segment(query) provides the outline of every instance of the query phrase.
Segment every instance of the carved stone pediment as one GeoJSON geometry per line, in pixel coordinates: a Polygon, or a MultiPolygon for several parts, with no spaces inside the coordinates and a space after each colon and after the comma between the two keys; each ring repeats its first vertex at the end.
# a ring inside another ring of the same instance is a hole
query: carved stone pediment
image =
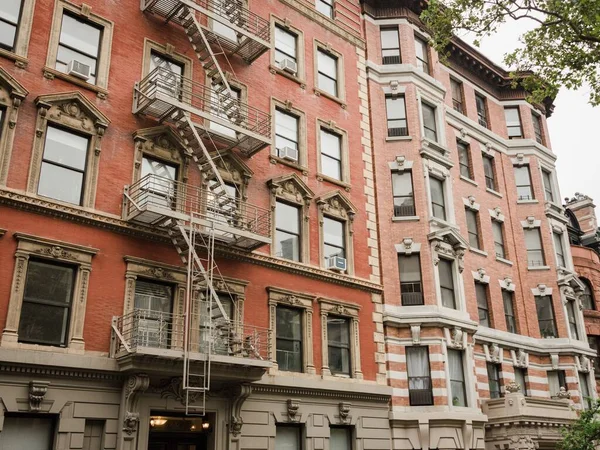
{"type": "Polygon", "coordinates": [[[79,129],[90,134],[97,134],[102,135],[106,127],[110,124],[110,120],[89,100],[78,91],[64,93],[43,95],[36,98],[35,103],[40,110],[41,115],[52,121],[59,122],[67,126],[79,129]]]}
{"type": "Polygon", "coordinates": [[[316,200],[318,205],[322,212],[328,215],[340,218],[344,220],[353,220],[357,210],[355,206],[350,201],[340,190],[331,192],[320,197],[316,200]]]}
{"type": "Polygon", "coordinates": [[[274,178],[268,181],[267,184],[275,196],[297,204],[309,204],[314,195],[313,191],[294,173],[280,177],[274,178]]]}
{"type": "Polygon", "coordinates": [[[239,158],[229,150],[219,152],[220,156],[214,155],[214,160],[215,164],[220,171],[224,181],[228,181],[239,184],[247,184],[249,179],[254,175],[254,172],[239,158]]]}
{"type": "Polygon", "coordinates": [[[188,157],[185,145],[172,129],[166,125],[136,130],[133,134],[133,139],[143,152],[153,153],[162,152],[168,153],[171,159],[178,161],[182,161],[184,157],[188,157]]]}
{"type": "Polygon", "coordinates": [[[0,103],[5,105],[18,107],[28,94],[28,90],[22,85],[4,69],[0,66],[0,103]]]}
{"type": "Polygon", "coordinates": [[[446,227],[429,234],[428,239],[433,242],[433,241],[437,241],[441,244],[445,244],[451,247],[455,251],[462,250],[466,250],[469,246],[468,241],[455,229],[450,227],[446,227]]]}

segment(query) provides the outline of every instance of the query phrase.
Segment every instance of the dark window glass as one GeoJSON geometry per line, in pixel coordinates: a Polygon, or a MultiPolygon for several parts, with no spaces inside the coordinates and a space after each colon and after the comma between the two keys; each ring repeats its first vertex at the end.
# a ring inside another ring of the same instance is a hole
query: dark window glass
{"type": "Polygon", "coordinates": [[[48,263],[42,261],[30,260],[28,264],[26,280],[18,332],[19,341],[47,345],[65,346],[67,344],[75,271],[73,267],[48,263]]]}
{"type": "Polygon", "coordinates": [[[279,424],[276,425],[275,448],[277,450],[302,450],[302,429],[301,425],[279,424]]]}
{"type": "Polygon", "coordinates": [[[102,443],[105,424],[105,420],[93,420],[85,419],[85,425],[83,442],[83,446],[82,450],[102,450],[102,443]]]}
{"type": "Polygon", "coordinates": [[[451,90],[453,109],[464,115],[463,98],[463,87],[462,83],[458,81],[453,78],[450,78],[451,90]]]}
{"type": "Polygon", "coordinates": [[[492,220],[492,228],[494,240],[495,251],[496,257],[501,258],[506,258],[506,254],[504,242],[503,223],[495,220],[492,220]]]}
{"type": "Polygon", "coordinates": [[[341,151],[342,139],[339,135],[324,129],[320,129],[321,161],[321,172],[325,175],[338,180],[342,180],[342,168],[341,151]]]}
{"type": "Polygon", "coordinates": [[[552,296],[535,296],[536,308],[540,332],[542,338],[554,338],[558,337],[552,303],[552,296]]]}
{"type": "Polygon", "coordinates": [[[527,373],[526,369],[522,368],[514,368],[515,381],[521,388],[521,392],[524,396],[528,396],[528,393],[526,379],[527,373]]]}
{"type": "Polygon", "coordinates": [[[401,63],[401,59],[399,37],[398,27],[394,27],[392,28],[381,28],[380,32],[381,36],[382,54],[382,64],[397,64],[401,63]]]}
{"type": "Polygon", "coordinates": [[[562,240],[562,234],[557,233],[553,231],[553,237],[558,267],[566,267],[566,263],[563,245],[562,240]]]}
{"type": "Polygon", "coordinates": [[[348,427],[331,427],[330,431],[329,450],[353,450],[352,439],[352,429],[348,427]]]}
{"type": "Polygon", "coordinates": [[[473,179],[471,163],[469,145],[461,141],[457,141],[458,156],[459,158],[460,174],[464,177],[469,179],[473,179]]]}
{"type": "Polygon", "coordinates": [[[321,13],[330,18],[334,18],[334,10],[333,1],[335,0],[316,0],[316,9],[321,13]]]}
{"type": "Polygon", "coordinates": [[[300,261],[300,248],[301,240],[300,208],[278,201],[276,204],[276,256],[295,261],[300,261]]]}
{"type": "Polygon", "coordinates": [[[61,30],[55,68],[60,71],[66,73],[69,62],[76,60],[86,65],[90,66],[90,78],[86,81],[91,84],[96,84],[96,75],[102,29],[78,18],[73,17],[67,14],[63,14],[61,30]]]}
{"type": "Polygon", "coordinates": [[[408,380],[410,406],[433,405],[433,399],[428,347],[422,346],[420,347],[406,347],[406,357],[408,380]]]}
{"type": "Polygon", "coordinates": [[[430,105],[426,103],[421,103],[422,107],[423,120],[423,124],[425,137],[437,143],[437,132],[435,112],[435,108],[430,105]]]}
{"type": "Polygon", "coordinates": [[[475,283],[476,298],[478,307],[479,324],[486,327],[490,327],[491,323],[490,321],[489,306],[487,287],[481,283],[475,283]]]}
{"type": "Polygon", "coordinates": [[[513,107],[504,109],[507,129],[509,139],[522,138],[523,136],[520,118],[519,109],[518,107],[513,107]]]}
{"type": "Polygon", "coordinates": [[[394,205],[394,216],[397,217],[413,216],[416,214],[412,181],[412,174],[409,170],[402,172],[392,172],[392,181],[394,205]]]}
{"type": "Polygon", "coordinates": [[[593,400],[591,396],[589,385],[589,375],[586,373],[579,373],[579,382],[581,390],[582,401],[584,405],[584,409],[587,410],[591,409],[593,404],[593,400]]]}
{"type": "Polygon", "coordinates": [[[551,173],[545,170],[542,170],[542,176],[545,195],[545,197],[546,201],[550,202],[554,202],[554,195],[552,186],[551,173]]]}
{"type": "Polygon", "coordinates": [[[490,398],[494,399],[502,397],[501,396],[500,381],[500,377],[498,365],[491,363],[487,363],[487,369],[490,398]]]}
{"type": "Polygon", "coordinates": [[[483,155],[483,162],[486,187],[487,188],[495,191],[497,189],[496,185],[494,165],[494,159],[487,155],[483,155]]]}
{"type": "Polygon", "coordinates": [[[579,341],[579,336],[575,312],[575,302],[571,300],[566,303],[567,316],[571,338],[579,341]]]}
{"type": "Polygon", "coordinates": [[[564,388],[567,392],[569,388],[566,381],[566,374],[564,370],[554,370],[552,371],[547,371],[547,375],[550,394],[552,398],[557,398],[561,388],[564,388]]]}
{"type": "Polygon", "coordinates": [[[400,274],[401,300],[403,306],[423,305],[423,295],[420,262],[420,257],[418,253],[407,255],[398,255],[398,261],[400,274]]]}
{"type": "Polygon", "coordinates": [[[465,209],[466,216],[468,236],[469,244],[471,247],[479,249],[480,247],[479,225],[478,223],[477,212],[468,208],[465,209]]]}
{"type": "MultiPolygon", "coordinates": [[[[135,332],[137,332],[136,341],[138,346],[154,348],[169,348],[172,322],[173,286],[146,280],[141,280],[137,279],[135,286],[134,308],[136,309],[137,319],[135,332]]],[[[216,314],[218,309],[214,309],[214,314],[216,314]]]]}
{"type": "Polygon", "coordinates": [[[596,353],[596,357],[593,358],[593,362],[595,371],[595,377],[598,378],[600,377],[600,336],[596,336],[588,335],[588,343],[591,349],[593,349],[596,353]]]}
{"type": "Polygon", "coordinates": [[[535,137],[536,141],[540,144],[544,144],[543,140],[542,125],[542,120],[540,116],[532,112],[532,119],[535,137]]]}
{"type": "Polygon", "coordinates": [[[21,14],[22,0],[3,0],[0,4],[0,48],[10,51],[14,51],[15,42],[21,14]]]}
{"type": "MultiPolygon", "coordinates": [[[[595,303],[592,286],[588,279],[580,278],[580,281],[582,281],[584,289],[583,288],[583,293],[580,298],[584,309],[591,310],[595,310],[595,303]]],[[[600,372],[598,374],[600,377],[600,372]]]]}
{"type": "Polygon", "coordinates": [[[541,236],[539,228],[534,228],[530,229],[524,229],[525,238],[525,242],[527,251],[528,265],[529,267],[544,266],[545,264],[544,252],[542,247],[541,236]]]}
{"type": "Polygon", "coordinates": [[[46,133],[38,190],[39,195],[75,204],[80,205],[82,198],[89,139],[52,126],[48,126],[46,133]]]}
{"type": "Polygon", "coordinates": [[[429,177],[430,182],[431,200],[433,217],[435,217],[439,219],[446,220],[445,198],[444,191],[444,182],[434,177],[429,177]]]}
{"type": "Polygon", "coordinates": [[[477,114],[478,114],[478,123],[484,127],[489,128],[487,115],[486,98],[478,94],[475,94],[477,114]]]}
{"type": "Polygon", "coordinates": [[[338,95],[338,86],[337,77],[338,79],[337,67],[338,61],[336,57],[322,50],[318,50],[318,58],[317,62],[318,74],[318,88],[321,89],[331,95],[336,96],[338,95]]]}
{"type": "Polygon", "coordinates": [[[337,316],[328,315],[327,320],[328,346],[329,368],[332,374],[341,374],[350,375],[350,369],[351,365],[350,360],[351,356],[350,351],[350,323],[349,319],[337,316]]]}
{"type": "Polygon", "coordinates": [[[278,151],[278,156],[281,156],[279,151],[285,147],[291,148],[298,151],[299,133],[299,118],[296,116],[283,111],[279,109],[276,109],[275,114],[275,146],[278,151]]]}
{"type": "Polygon", "coordinates": [[[417,68],[418,68],[427,74],[431,75],[430,69],[429,54],[428,49],[428,45],[426,41],[416,36],[415,37],[415,44],[417,64],[417,68]]]}
{"type": "Polygon", "coordinates": [[[518,200],[530,200],[535,198],[533,194],[533,189],[532,189],[530,173],[528,164],[521,166],[515,167],[515,179],[516,183],[518,200]]]}
{"type": "Polygon", "coordinates": [[[297,36],[289,31],[284,29],[277,25],[275,25],[275,63],[281,67],[283,61],[287,59],[297,63],[297,36]]]}
{"type": "Polygon", "coordinates": [[[54,448],[55,420],[53,416],[37,416],[26,414],[5,414],[3,429],[0,435],[0,449],[5,450],[47,450],[54,448]]]}
{"type": "Polygon", "coordinates": [[[343,222],[326,217],[323,218],[323,226],[324,254],[325,264],[331,257],[338,256],[346,259],[346,244],[344,226],[343,222]]]}
{"type": "Polygon", "coordinates": [[[453,269],[453,262],[445,259],[440,259],[438,263],[438,267],[442,300],[442,305],[449,308],[456,309],[454,284],[453,269]]]}
{"type": "Polygon", "coordinates": [[[302,372],[302,341],[303,337],[302,332],[302,310],[295,308],[290,308],[281,306],[277,306],[276,311],[276,357],[279,370],[297,372],[302,372]]]}
{"type": "Polygon", "coordinates": [[[388,135],[389,137],[408,136],[408,132],[406,116],[405,101],[404,96],[386,96],[386,103],[387,125],[388,135]]]}
{"type": "Polygon", "coordinates": [[[502,293],[505,315],[506,327],[508,332],[517,333],[516,321],[514,307],[514,294],[511,292],[503,289],[502,293]]]}
{"type": "Polygon", "coordinates": [[[467,406],[463,360],[463,355],[462,351],[453,349],[448,349],[448,356],[452,402],[453,406],[467,406]]]}

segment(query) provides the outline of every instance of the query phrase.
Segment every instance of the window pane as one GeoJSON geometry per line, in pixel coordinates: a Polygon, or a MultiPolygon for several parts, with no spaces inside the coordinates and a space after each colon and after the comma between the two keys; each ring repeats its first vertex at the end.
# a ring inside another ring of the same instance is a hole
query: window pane
{"type": "Polygon", "coordinates": [[[541,266],[545,264],[545,260],[541,241],[541,237],[539,228],[530,229],[524,230],[528,259],[528,264],[530,267],[541,266]]]}
{"type": "Polygon", "coordinates": [[[458,350],[450,349],[448,351],[448,357],[451,386],[452,404],[455,406],[467,406],[463,367],[463,361],[462,352],[458,350]]]}
{"type": "Polygon", "coordinates": [[[320,133],[320,137],[321,153],[329,156],[336,159],[341,160],[341,137],[338,135],[327,131],[321,128],[320,133]]]}
{"type": "Polygon", "coordinates": [[[277,108],[276,113],[276,148],[290,147],[296,149],[298,148],[298,117],[285,113],[277,108]]]}
{"type": "Polygon", "coordinates": [[[470,163],[469,153],[469,149],[468,145],[461,142],[457,141],[458,154],[459,158],[460,172],[461,175],[468,178],[472,178],[470,163]]]}
{"type": "Polygon", "coordinates": [[[495,183],[494,166],[494,162],[493,158],[483,155],[483,161],[484,171],[486,182],[486,187],[490,189],[495,190],[496,188],[495,183]]]}
{"type": "Polygon", "coordinates": [[[299,224],[299,208],[282,202],[276,202],[276,229],[284,230],[291,233],[298,234],[300,233],[299,224]]]}
{"type": "Polygon", "coordinates": [[[502,290],[502,294],[505,313],[505,316],[507,331],[513,333],[517,332],[515,315],[513,301],[513,295],[510,291],[502,290]]]}
{"type": "Polygon", "coordinates": [[[466,216],[468,235],[470,247],[479,248],[479,236],[477,218],[477,214],[474,210],[466,209],[466,216]]]}
{"type": "Polygon", "coordinates": [[[83,174],[44,162],[42,164],[38,189],[39,195],[79,205],[81,202],[81,197],[83,174]]]}
{"type": "Polygon", "coordinates": [[[29,301],[41,301],[67,305],[71,303],[71,298],[74,274],[72,268],[38,261],[30,261],[27,270],[27,276],[24,294],[24,300],[29,301]]]}
{"type": "Polygon", "coordinates": [[[479,324],[483,326],[490,327],[490,322],[488,301],[487,294],[487,290],[486,286],[480,283],[476,283],[475,286],[476,296],[478,308],[479,324]]]}
{"type": "Polygon", "coordinates": [[[295,35],[284,30],[277,25],[275,28],[275,47],[278,51],[283,53],[282,57],[278,58],[276,53],[276,62],[280,62],[282,60],[286,58],[296,61],[296,35],[295,35]]]}
{"type": "Polygon", "coordinates": [[[145,157],[143,157],[142,161],[141,176],[142,178],[147,175],[151,174],[163,178],[170,180],[176,180],[177,167],[173,165],[162,162],[145,157]]]}
{"type": "Polygon", "coordinates": [[[350,337],[349,320],[345,318],[328,315],[327,319],[328,347],[329,363],[329,367],[332,373],[350,374],[350,346],[349,348],[350,337]]]}
{"type": "Polygon", "coordinates": [[[66,342],[69,308],[62,306],[54,306],[27,302],[23,302],[21,310],[21,316],[19,324],[19,342],[32,342],[51,345],[64,345],[66,342]]]}
{"type": "Polygon", "coordinates": [[[522,132],[521,128],[520,117],[518,108],[505,108],[505,116],[507,127],[508,134],[509,138],[516,137],[522,137],[522,132]]]}
{"type": "Polygon", "coordinates": [[[333,18],[333,5],[332,0],[316,0],[316,7],[317,11],[325,15],[330,18],[333,18]]]}
{"type": "Polygon", "coordinates": [[[422,103],[423,124],[424,128],[425,137],[426,137],[432,140],[437,141],[436,117],[435,116],[435,108],[425,103],[422,103]]]}
{"type": "Polygon", "coordinates": [[[520,368],[515,368],[514,371],[515,378],[515,382],[521,387],[521,393],[526,396],[528,395],[527,391],[525,370],[520,368]]]}
{"type": "Polygon", "coordinates": [[[492,228],[495,246],[495,252],[497,257],[502,258],[506,258],[506,253],[504,248],[504,244],[503,227],[502,223],[494,220],[492,220],[492,228]]]}
{"type": "Polygon", "coordinates": [[[318,52],[318,71],[323,74],[332,79],[335,80],[337,79],[337,58],[334,57],[320,50],[318,52]]]}
{"type": "Polygon", "coordinates": [[[102,433],[103,435],[105,421],[101,420],[87,420],[86,418],[85,425],[83,446],[83,450],[102,450],[102,433]]]}
{"type": "Polygon", "coordinates": [[[386,49],[393,48],[399,48],[399,37],[397,28],[385,28],[381,30],[381,40],[382,48],[386,49]]]}
{"type": "Polygon", "coordinates": [[[276,450],[301,450],[300,440],[301,438],[301,428],[292,426],[279,426],[279,424],[276,428],[275,447],[276,450]]]}
{"type": "Polygon", "coordinates": [[[453,263],[450,261],[444,259],[440,259],[438,266],[439,270],[440,282],[441,286],[454,289],[452,269],[453,263]]]}
{"type": "Polygon", "coordinates": [[[402,95],[397,97],[386,97],[386,110],[388,119],[406,119],[405,99],[402,95]]]}
{"type": "Polygon", "coordinates": [[[276,328],[277,332],[276,341],[276,350],[277,362],[280,370],[302,372],[302,310],[278,306],[276,310],[276,328]]]}
{"type": "Polygon", "coordinates": [[[0,448],[3,450],[49,450],[53,445],[54,422],[53,418],[11,416],[7,415],[4,419],[4,424],[2,432],[0,434],[0,448]]]}
{"type": "Polygon", "coordinates": [[[551,296],[536,296],[536,308],[540,331],[542,338],[553,337],[551,338],[557,337],[556,326],[554,318],[551,296]]]}
{"type": "Polygon", "coordinates": [[[407,373],[409,377],[429,377],[430,375],[428,352],[428,347],[406,347],[407,373]]]}
{"type": "Polygon", "coordinates": [[[0,4],[0,17],[4,20],[13,24],[17,24],[19,20],[22,0],[3,0],[0,4]]]}
{"type": "Polygon", "coordinates": [[[498,366],[496,364],[488,363],[487,364],[488,382],[489,386],[490,398],[494,399],[500,397],[501,395],[500,389],[499,374],[498,366]]]}
{"type": "Polygon", "coordinates": [[[412,196],[413,192],[412,179],[411,172],[406,171],[404,172],[396,172],[392,173],[393,195],[396,196],[412,196]]]}
{"type": "Polygon", "coordinates": [[[351,430],[347,428],[343,428],[330,428],[330,435],[329,450],[352,450],[351,434],[351,430]]]}
{"type": "Polygon", "coordinates": [[[53,162],[82,171],[84,170],[89,142],[90,141],[86,138],[54,127],[48,126],[43,157],[44,160],[53,162]]]}
{"type": "Polygon", "coordinates": [[[100,41],[101,30],[72,17],[64,13],[62,24],[60,39],[60,43],[93,57],[97,58],[100,41]]]}
{"type": "Polygon", "coordinates": [[[433,216],[443,220],[447,219],[446,218],[445,205],[443,181],[439,180],[434,177],[430,177],[430,185],[432,208],[433,216]]]}
{"type": "Polygon", "coordinates": [[[399,256],[400,270],[400,276],[402,282],[412,282],[421,280],[420,263],[420,259],[418,254],[413,254],[409,256],[399,256]]]}
{"type": "Polygon", "coordinates": [[[557,258],[557,262],[560,268],[561,267],[566,267],[566,263],[564,254],[564,250],[562,242],[562,235],[555,232],[553,232],[553,237],[555,248],[557,258]]]}
{"type": "Polygon", "coordinates": [[[10,24],[0,21],[0,48],[5,48],[11,51],[13,50],[15,40],[17,27],[14,25],[10,24]]]}
{"type": "Polygon", "coordinates": [[[344,224],[341,222],[325,217],[323,225],[324,249],[325,260],[332,256],[338,256],[345,257],[345,247],[344,224]]]}
{"type": "Polygon", "coordinates": [[[135,287],[135,295],[134,306],[135,308],[155,312],[155,317],[159,317],[161,314],[170,313],[172,310],[172,301],[173,295],[172,290],[172,286],[164,284],[150,282],[148,281],[137,280],[135,287]]]}

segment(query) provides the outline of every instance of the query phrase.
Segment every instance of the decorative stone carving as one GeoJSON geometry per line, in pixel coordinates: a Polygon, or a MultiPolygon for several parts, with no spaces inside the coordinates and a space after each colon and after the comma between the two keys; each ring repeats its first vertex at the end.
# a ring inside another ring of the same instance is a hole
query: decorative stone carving
{"type": "Polygon", "coordinates": [[[516,393],[521,391],[521,386],[516,381],[512,381],[505,385],[505,390],[509,393],[516,393]]]}
{"type": "Polygon", "coordinates": [[[567,391],[564,386],[561,386],[558,393],[556,395],[557,398],[560,399],[570,399],[571,397],[571,396],[570,392],[567,391]]]}
{"type": "Polygon", "coordinates": [[[530,437],[532,436],[510,436],[509,450],[535,450],[539,448],[539,444],[530,437]]]}
{"type": "Polygon", "coordinates": [[[351,418],[350,414],[351,404],[348,402],[340,402],[339,405],[339,417],[340,423],[344,424],[348,424],[349,423],[351,418]]]}
{"type": "MultiPolygon", "coordinates": [[[[185,405],[186,393],[183,387],[183,381],[182,377],[173,377],[168,379],[162,379],[157,386],[152,386],[151,391],[159,394],[161,398],[171,398],[179,402],[183,405],[185,405]]],[[[199,393],[195,392],[190,392],[188,396],[190,404],[195,402],[199,396],[199,393]]]]}
{"type": "Polygon", "coordinates": [[[412,339],[412,343],[415,344],[419,344],[420,342],[420,337],[421,329],[420,325],[411,325],[410,327],[412,339]]]}
{"type": "Polygon", "coordinates": [[[297,416],[298,412],[300,403],[300,399],[288,399],[287,402],[287,408],[288,420],[291,422],[296,422],[300,419],[297,416]]]}
{"type": "Polygon", "coordinates": [[[252,392],[252,388],[250,384],[242,384],[237,386],[233,393],[231,413],[230,426],[230,431],[235,438],[240,435],[243,425],[243,420],[241,414],[241,409],[243,404],[252,392]]]}
{"type": "Polygon", "coordinates": [[[528,356],[526,352],[522,349],[518,349],[516,353],[516,358],[515,365],[516,367],[525,368],[528,366],[528,356]]]}
{"type": "Polygon", "coordinates": [[[175,281],[174,276],[170,272],[163,269],[159,267],[152,267],[142,272],[142,274],[151,278],[154,278],[162,280],[175,281]]]}
{"type": "Polygon", "coordinates": [[[462,349],[464,347],[463,340],[464,333],[461,328],[457,327],[455,327],[451,332],[451,346],[458,349],[462,349]]]}
{"type": "Polygon", "coordinates": [[[30,382],[29,389],[29,401],[30,411],[37,412],[41,410],[42,402],[47,392],[50,382],[42,381],[34,381],[36,380],[30,382]]]}
{"type": "Polygon", "coordinates": [[[353,220],[357,210],[347,198],[339,191],[335,191],[325,195],[317,199],[317,205],[323,213],[346,220],[354,221],[353,220]]]}
{"type": "Polygon", "coordinates": [[[125,407],[123,423],[123,430],[126,434],[131,435],[137,431],[137,426],[139,422],[139,414],[137,406],[139,394],[143,393],[149,386],[149,377],[145,374],[135,374],[130,376],[124,389],[124,403],[125,407]]]}
{"type": "Polygon", "coordinates": [[[559,354],[551,354],[550,356],[552,368],[552,370],[558,370],[559,368],[559,354]]]}
{"type": "MultiPolygon", "coordinates": [[[[302,205],[309,205],[311,200],[314,196],[314,194],[310,188],[295,174],[291,174],[289,175],[280,177],[269,180],[267,184],[270,188],[274,198],[281,198],[294,203],[302,205]]],[[[275,208],[275,200],[272,203],[272,208],[275,208]]]]}
{"type": "Polygon", "coordinates": [[[589,373],[591,369],[591,363],[590,359],[586,356],[582,354],[579,358],[580,362],[580,372],[589,373]]]}
{"type": "Polygon", "coordinates": [[[489,348],[490,357],[490,361],[494,363],[500,363],[501,361],[501,354],[502,350],[496,343],[492,343],[492,344],[489,348]]]}
{"type": "Polygon", "coordinates": [[[69,260],[78,261],[77,256],[72,253],[65,250],[59,246],[53,246],[41,248],[35,251],[35,253],[45,256],[56,258],[68,259],[69,260]]]}

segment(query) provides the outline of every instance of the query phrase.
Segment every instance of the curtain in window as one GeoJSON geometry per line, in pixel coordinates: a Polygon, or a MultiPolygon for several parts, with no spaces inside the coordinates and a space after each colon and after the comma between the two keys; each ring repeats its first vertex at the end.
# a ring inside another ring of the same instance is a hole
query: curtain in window
{"type": "Polygon", "coordinates": [[[414,390],[430,389],[429,376],[430,376],[429,369],[430,371],[429,365],[427,348],[423,347],[414,347],[410,348],[407,348],[406,354],[409,383],[409,389],[414,390]]]}

